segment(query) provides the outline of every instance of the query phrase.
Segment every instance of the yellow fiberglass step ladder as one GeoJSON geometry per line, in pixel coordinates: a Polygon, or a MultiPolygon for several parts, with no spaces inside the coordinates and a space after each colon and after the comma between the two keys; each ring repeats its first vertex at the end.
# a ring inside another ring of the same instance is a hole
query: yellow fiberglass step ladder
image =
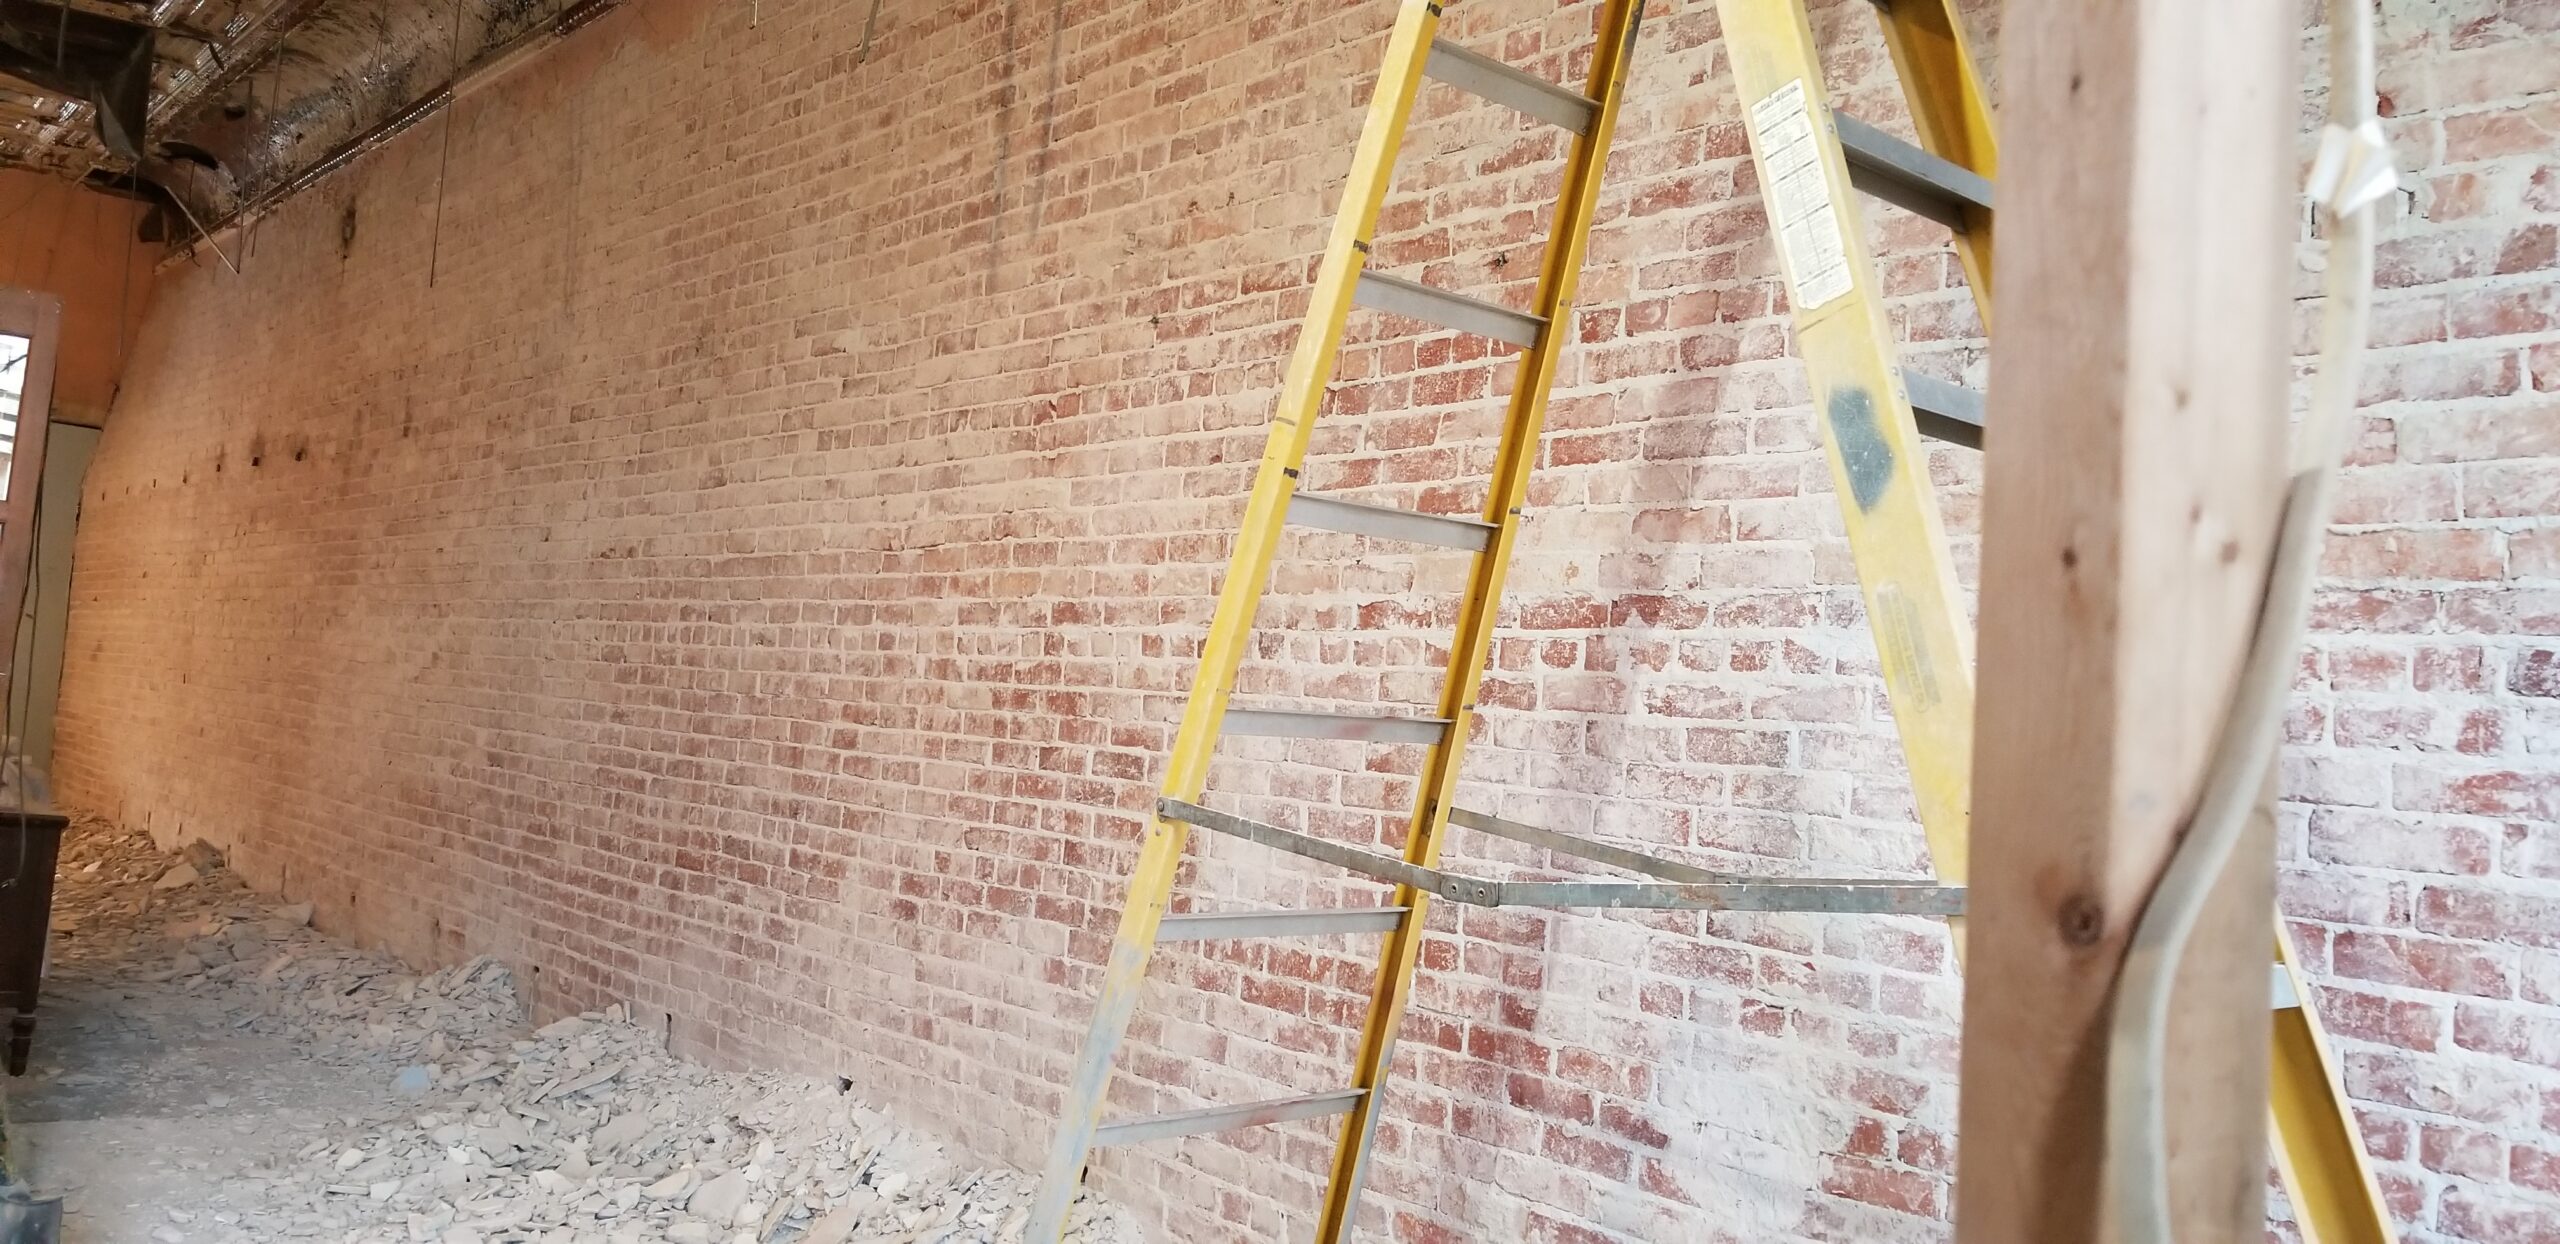
{"type": "MultiPolygon", "coordinates": [[[[1339,1115],[1344,1117],[1316,1237],[1327,1244],[1349,1238],[1430,899],[1493,905],[1959,915],[1971,692],[1962,631],[1952,600],[1945,543],[1915,455],[1914,409],[1893,375],[1880,309],[1864,357],[1873,378],[1864,421],[1898,458],[1832,455],[1851,492],[1908,523],[1903,531],[1856,548],[1873,614],[1900,620],[1880,641],[1942,882],[1775,878],[1719,873],[1452,807],[1457,777],[1554,373],[1582,257],[1642,10],[1642,0],[1605,0],[1587,88],[1578,94],[1437,38],[1440,3],[1403,0],[1279,401],[1157,804],[1143,842],[1086,1041],[1075,1066],[1024,1239],[1057,1242],[1093,1147],[1339,1115]],[[1305,1096],[1102,1122],[1114,1056],[1131,1020],[1154,947],[1161,942],[1361,932],[1386,935],[1359,1058],[1348,1086],[1305,1096]],[[1436,717],[1255,709],[1228,702],[1284,525],[1455,549],[1474,554],[1436,717]],[[1361,306],[1520,346],[1518,371],[1480,520],[1401,511],[1297,492],[1297,481],[1349,314],[1361,306]],[[1532,310],[1523,312],[1366,269],[1371,240],[1412,105],[1426,76],[1576,133],[1532,310]],[[1209,760],[1221,733],[1425,745],[1429,750],[1401,857],[1266,825],[1204,806],[1209,760]],[[1190,828],[1220,832],[1394,884],[1388,905],[1333,910],[1166,913],[1190,828]],[[1523,882],[1471,878],[1435,866],[1449,824],[1649,876],[1653,881],[1523,882]],[[1923,702],[1938,782],[1920,778],[1907,703],[1915,686],[1930,693],[1923,702]],[[1906,584],[1879,591],[1869,568],[1877,548],[1922,570],[1906,584]]],[[[1886,10],[1898,61],[1928,56],[1950,90],[1975,87],[1960,41],[1934,1],[1886,10]]],[[[1862,128],[1870,150],[1856,185],[1930,204],[1946,161],[1862,128]]],[[[1980,399],[1948,384],[1911,386],[1934,432],[1978,445],[1980,399]]],[[[1934,148],[1975,153],[1989,173],[1989,121],[1975,93],[1960,108],[1921,120],[1934,148]]],[[[1979,211],[1958,243],[1977,289],[1988,288],[1988,180],[1973,177],[1979,211]]],[[[1802,108],[1832,182],[1843,158],[1815,77],[1806,77],[1802,108]]],[[[1870,261],[1841,249],[1858,306],[1874,307],[1870,261]]],[[[2363,1172],[2361,1151],[2343,1131],[2344,1151],[2321,1170],[2363,1172]]],[[[1780,4],[1792,17],[1803,64],[1812,64],[1802,10],[1780,4]]],[[[2334,1085],[2298,1115],[2336,1106],[2334,1085]]],[[[2322,1242],[2389,1238],[2338,1234],[2322,1242]]]]}
{"type": "MultiPolygon", "coordinates": [[[[1949,885],[1966,879],[1973,703],[1970,636],[1920,441],[1923,433],[1979,448],[1983,432],[1981,395],[1902,368],[1855,196],[1859,190],[1947,226],[1986,332],[1992,324],[1992,186],[1997,164],[1992,116],[1952,0],[1878,0],[1883,31],[1920,143],[1915,146],[1830,108],[1805,0],[1716,0],[1768,218],[1787,279],[1799,353],[1807,367],[1836,491],[1935,871],[1949,885]]],[[[2274,1156],[2308,1244],[2384,1244],[2396,1238],[2279,920],[2271,981],[2274,1039],[2270,1109],[2274,1156]]]]}

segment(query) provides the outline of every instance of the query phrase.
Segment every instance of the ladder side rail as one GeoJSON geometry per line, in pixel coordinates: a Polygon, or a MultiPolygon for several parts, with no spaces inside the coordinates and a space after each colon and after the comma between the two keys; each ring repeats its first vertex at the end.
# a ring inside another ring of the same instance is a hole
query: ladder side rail
{"type": "MultiPolygon", "coordinates": [[[[1573,335],[1573,302],[1601,189],[1601,175],[1628,78],[1634,43],[1641,25],[1643,0],[1610,0],[1601,15],[1586,95],[1600,104],[1589,128],[1575,139],[1551,228],[1533,311],[1545,321],[1545,331],[1521,357],[1483,516],[1496,530],[1488,548],[1477,556],[1445,671],[1440,716],[1453,722],[1447,739],[1433,751],[1421,779],[1404,849],[1404,859],[1426,868],[1437,861],[1509,566],[1559,356],[1573,335]]],[[[1384,1095],[1378,1090],[1388,1072],[1423,940],[1428,894],[1403,884],[1390,902],[1412,910],[1382,951],[1353,1085],[1366,1091],[1344,1120],[1317,1232],[1318,1244],[1340,1244],[1352,1231],[1384,1095]]]]}
{"type": "Polygon", "coordinates": [[[2270,1084],[2270,1149],[2305,1244],[2395,1244],[2399,1236],[2385,1203],[2329,1045],[2279,912],[2276,919],[2276,974],[2288,985],[2294,1004],[2273,1009],[2270,1084]]]}
{"type": "MultiPolygon", "coordinates": [[[[1166,798],[1196,800],[1203,792],[1219,729],[1266,585],[1292,493],[1337,356],[1358,282],[1441,15],[1436,0],[1403,0],[1391,33],[1333,226],[1282,385],[1263,453],[1160,792],[1166,798]]],[[[1059,1241],[1100,1122],[1114,1059],[1133,1015],[1188,836],[1185,824],[1154,814],[1149,820],[1088,1032],[1066,1090],[1059,1122],[1023,1238],[1043,1244],[1059,1241]]]]}
{"type": "MultiPolygon", "coordinates": [[[[1997,183],[1997,150],[1994,117],[1954,0],[1885,0],[1878,7],[1885,40],[1899,76],[1922,149],[1997,183]]],[[[1993,264],[1993,214],[1988,207],[1967,207],[1963,226],[1955,231],[1954,245],[1983,325],[1990,326],[1993,264]]]]}
{"type": "Polygon", "coordinates": [[[1890,702],[1936,874],[1949,886],[1966,883],[1973,723],[1972,627],[1956,578],[1928,470],[1928,452],[1917,428],[1843,150],[1836,136],[1812,31],[1800,0],[1717,0],[1761,190],[1785,269],[1797,347],[1811,381],[1813,403],[1890,702]]]}

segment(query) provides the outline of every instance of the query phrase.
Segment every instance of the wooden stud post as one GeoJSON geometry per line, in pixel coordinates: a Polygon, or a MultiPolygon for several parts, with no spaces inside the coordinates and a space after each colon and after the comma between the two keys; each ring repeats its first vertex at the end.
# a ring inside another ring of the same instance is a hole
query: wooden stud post
{"type": "MultiPolygon", "coordinates": [[[[2285,441],[2299,6],[2126,0],[2121,3],[2011,5],[2003,38],[2001,332],[1993,346],[1983,552],[1970,918],[1956,1217],[1959,1244],[2082,1244],[2101,1240],[2108,1002],[2128,936],[2192,810],[2251,630],[2280,507],[2285,441]]],[[[2272,902],[2272,827],[2262,816],[2220,883],[2180,970],[2167,1103],[2175,1216],[2183,1240],[2256,1240],[2263,1231],[2269,1037],[2267,912],[2272,902]]]]}

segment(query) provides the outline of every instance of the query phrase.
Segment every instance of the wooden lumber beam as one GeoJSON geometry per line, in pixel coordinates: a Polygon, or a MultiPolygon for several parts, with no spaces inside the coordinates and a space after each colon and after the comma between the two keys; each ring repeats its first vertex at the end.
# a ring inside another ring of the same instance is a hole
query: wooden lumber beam
{"type": "MultiPolygon", "coordinates": [[[[2192,0],[2122,0],[2118,3],[2010,5],[2003,23],[2001,330],[1993,343],[1983,549],[1970,915],[1956,1220],[1959,1244],[2087,1244],[2101,1239],[2109,997],[2129,935],[2193,808],[2248,640],[2276,527],[2283,486],[2299,7],[2192,0]]],[[[2267,912],[2273,900],[2272,820],[2262,815],[2219,885],[2180,970],[2168,1100],[2174,1212],[2184,1240],[2255,1240],[2263,1232],[2269,1025],[2267,912]]]]}

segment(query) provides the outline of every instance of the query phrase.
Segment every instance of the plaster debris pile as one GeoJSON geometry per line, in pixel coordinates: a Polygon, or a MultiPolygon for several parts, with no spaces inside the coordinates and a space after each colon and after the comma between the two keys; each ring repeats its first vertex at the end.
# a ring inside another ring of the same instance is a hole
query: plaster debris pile
{"type": "MultiPolygon", "coordinates": [[[[851,1096],[842,1083],[781,1075],[716,1073],[668,1055],[658,1032],[629,1021],[619,1006],[527,1030],[506,967],[485,957],[420,977],[383,956],[355,951],[309,928],[310,908],[264,904],[222,869],[219,856],[200,845],[174,861],[143,838],[92,823],[74,831],[64,868],[66,888],[90,892],[75,910],[71,972],[92,974],[122,959],[134,980],[228,1010],[233,1027],[297,1032],[315,1059],[378,1068],[380,1097],[281,1157],[242,1166],[225,1184],[220,1211],[176,1206],[152,1237],[161,1244],[326,1239],[362,1244],[999,1244],[1019,1238],[1036,1180],[1018,1172],[970,1168],[851,1096]]],[[[1089,1199],[1079,1204],[1068,1239],[1084,1244],[1135,1244],[1143,1237],[1117,1212],[1089,1199]]]]}

